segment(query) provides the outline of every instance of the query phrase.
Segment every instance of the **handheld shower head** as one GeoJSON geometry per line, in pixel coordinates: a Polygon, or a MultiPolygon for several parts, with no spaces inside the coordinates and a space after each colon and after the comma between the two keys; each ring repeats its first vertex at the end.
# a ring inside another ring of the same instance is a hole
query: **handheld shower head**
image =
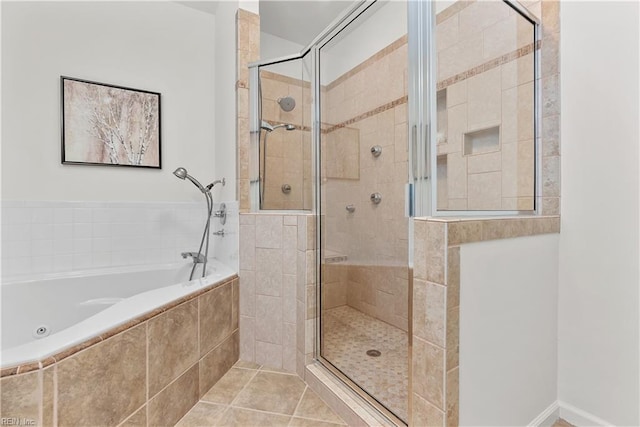
{"type": "Polygon", "coordinates": [[[191,181],[195,186],[199,188],[202,193],[206,193],[210,190],[205,189],[197,180],[188,174],[186,169],[182,167],[179,167],[173,172],[175,176],[183,180],[186,178],[187,179],[191,181]]]}
{"type": "Polygon", "coordinates": [[[263,120],[262,122],[261,120],[261,129],[265,130],[268,132],[272,132],[274,129],[274,127],[270,125],[270,124],[263,120]]]}
{"type": "Polygon", "coordinates": [[[186,169],[182,167],[179,167],[173,172],[175,176],[183,180],[187,177],[187,173],[186,169]]]}
{"type": "Polygon", "coordinates": [[[261,129],[263,129],[267,131],[267,132],[271,132],[276,129],[284,127],[287,131],[291,131],[296,129],[294,124],[287,124],[283,123],[283,124],[272,125],[265,121],[261,121],[261,129]]]}

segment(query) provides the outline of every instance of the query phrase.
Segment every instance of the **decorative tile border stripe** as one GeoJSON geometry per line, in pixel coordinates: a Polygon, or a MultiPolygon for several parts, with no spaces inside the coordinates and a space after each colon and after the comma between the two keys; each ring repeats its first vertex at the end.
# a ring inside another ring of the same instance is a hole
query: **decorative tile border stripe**
{"type": "Polygon", "coordinates": [[[450,18],[461,11],[475,2],[475,0],[469,0],[467,1],[457,1],[450,6],[446,8],[436,15],[436,24],[439,24],[450,18]]]}
{"type": "Polygon", "coordinates": [[[261,69],[260,72],[260,79],[267,79],[276,81],[305,88],[311,88],[311,83],[302,79],[298,79],[288,76],[261,69]]]}
{"type": "Polygon", "coordinates": [[[39,361],[25,363],[17,366],[2,368],[0,371],[0,378],[29,372],[38,370],[59,362],[109,338],[132,328],[186,302],[193,300],[217,287],[223,286],[239,278],[237,274],[229,278],[220,282],[213,283],[193,293],[170,302],[136,318],[108,330],[99,335],[88,339],[81,343],[61,351],[51,356],[49,356],[39,361]]]}
{"type": "Polygon", "coordinates": [[[408,94],[402,97],[367,112],[361,114],[355,117],[336,125],[330,127],[321,133],[329,133],[357,122],[381,113],[400,105],[404,104],[408,102],[408,94]]]}
{"type": "MultiPolygon", "coordinates": [[[[527,55],[534,51],[534,43],[529,44],[499,57],[498,57],[463,72],[447,78],[437,83],[437,90],[443,89],[451,85],[487,71],[527,55]]],[[[535,50],[541,49],[541,43],[539,41],[535,43],[535,50]]]]}
{"type": "Polygon", "coordinates": [[[350,70],[340,76],[327,85],[326,86],[327,90],[330,90],[337,86],[344,81],[358,73],[380,59],[396,50],[407,43],[408,39],[407,35],[403,35],[403,36],[382,49],[350,70]]]}

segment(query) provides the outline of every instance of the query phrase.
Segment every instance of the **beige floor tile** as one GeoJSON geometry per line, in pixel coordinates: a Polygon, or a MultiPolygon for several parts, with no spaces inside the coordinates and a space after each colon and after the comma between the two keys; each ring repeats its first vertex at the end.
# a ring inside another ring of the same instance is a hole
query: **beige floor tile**
{"type": "Polygon", "coordinates": [[[282,369],[274,368],[266,366],[262,366],[260,369],[261,371],[279,373],[284,374],[295,375],[295,373],[282,369]]]}
{"type": "Polygon", "coordinates": [[[235,368],[252,369],[256,370],[261,368],[261,365],[257,364],[253,362],[238,360],[234,366],[235,368]]]}
{"type": "Polygon", "coordinates": [[[203,402],[198,402],[176,425],[176,427],[190,427],[211,426],[216,425],[216,421],[220,418],[228,406],[203,402]]]}
{"type": "Polygon", "coordinates": [[[334,423],[341,424],[343,423],[342,419],[332,411],[320,397],[313,391],[309,388],[307,388],[294,414],[294,416],[334,423]]]}
{"type": "Polygon", "coordinates": [[[298,377],[294,375],[283,374],[259,371],[256,375],[239,394],[231,405],[238,407],[272,412],[280,414],[292,415],[306,387],[303,381],[298,377]]]}
{"type": "Polygon", "coordinates": [[[245,409],[229,407],[216,424],[214,424],[215,426],[234,427],[246,427],[250,426],[271,427],[284,427],[289,424],[291,417],[283,415],[273,414],[245,409]]]}
{"type": "Polygon", "coordinates": [[[257,371],[253,370],[236,368],[232,368],[200,399],[204,401],[222,404],[230,404],[250,380],[256,375],[257,371]]]}
{"type": "Polygon", "coordinates": [[[561,418],[560,418],[551,426],[554,427],[574,427],[574,426],[563,419],[561,418]]]}
{"type": "Polygon", "coordinates": [[[344,424],[337,424],[316,420],[294,417],[293,417],[289,425],[291,427],[338,427],[344,424]]]}

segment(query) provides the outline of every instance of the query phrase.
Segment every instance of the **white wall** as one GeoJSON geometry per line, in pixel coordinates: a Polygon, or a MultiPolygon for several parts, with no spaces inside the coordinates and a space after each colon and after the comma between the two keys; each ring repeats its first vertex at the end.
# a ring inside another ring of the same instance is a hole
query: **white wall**
{"type": "Polygon", "coordinates": [[[2,198],[6,200],[137,200],[174,201],[199,200],[203,197],[196,189],[172,176],[172,170],[182,165],[205,184],[218,177],[213,166],[215,133],[214,46],[215,16],[171,2],[2,2],[2,198]],[[162,170],[60,165],[60,75],[162,92],[162,170]]]}
{"type": "Polygon", "coordinates": [[[561,2],[562,152],[562,191],[560,257],[559,320],[559,399],[614,425],[640,425],[639,353],[639,157],[638,141],[639,123],[639,37],[638,22],[639,6],[637,2],[561,2]]]}
{"type": "Polygon", "coordinates": [[[461,272],[460,307],[460,426],[521,426],[526,425],[556,401],[557,349],[557,313],[558,235],[541,235],[521,238],[475,243],[461,246],[460,255],[461,272]]]}

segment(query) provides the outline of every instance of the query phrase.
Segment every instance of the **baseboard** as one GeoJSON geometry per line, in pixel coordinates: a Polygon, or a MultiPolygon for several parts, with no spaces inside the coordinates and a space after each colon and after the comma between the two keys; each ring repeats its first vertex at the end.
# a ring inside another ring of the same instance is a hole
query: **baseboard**
{"type": "Polygon", "coordinates": [[[532,421],[527,425],[530,427],[551,427],[556,421],[560,417],[559,412],[559,402],[555,401],[532,421]]]}
{"type": "Polygon", "coordinates": [[[560,418],[575,426],[583,427],[584,426],[593,426],[602,427],[613,426],[613,424],[601,419],[594,415],[578,408],[565,402],[559,400],[553,403],[540,414],[532,421],[527,425],[530,427],[550,427],[560,418]]]}
{"type": "Polygon", "coordinates": [[[596,426],[600,427],[609,426],[613,426],[614,424],[606,421],[594,415],[562,401],[558,401],[559,411],[559,417],[576,426],[596,426]]]}

